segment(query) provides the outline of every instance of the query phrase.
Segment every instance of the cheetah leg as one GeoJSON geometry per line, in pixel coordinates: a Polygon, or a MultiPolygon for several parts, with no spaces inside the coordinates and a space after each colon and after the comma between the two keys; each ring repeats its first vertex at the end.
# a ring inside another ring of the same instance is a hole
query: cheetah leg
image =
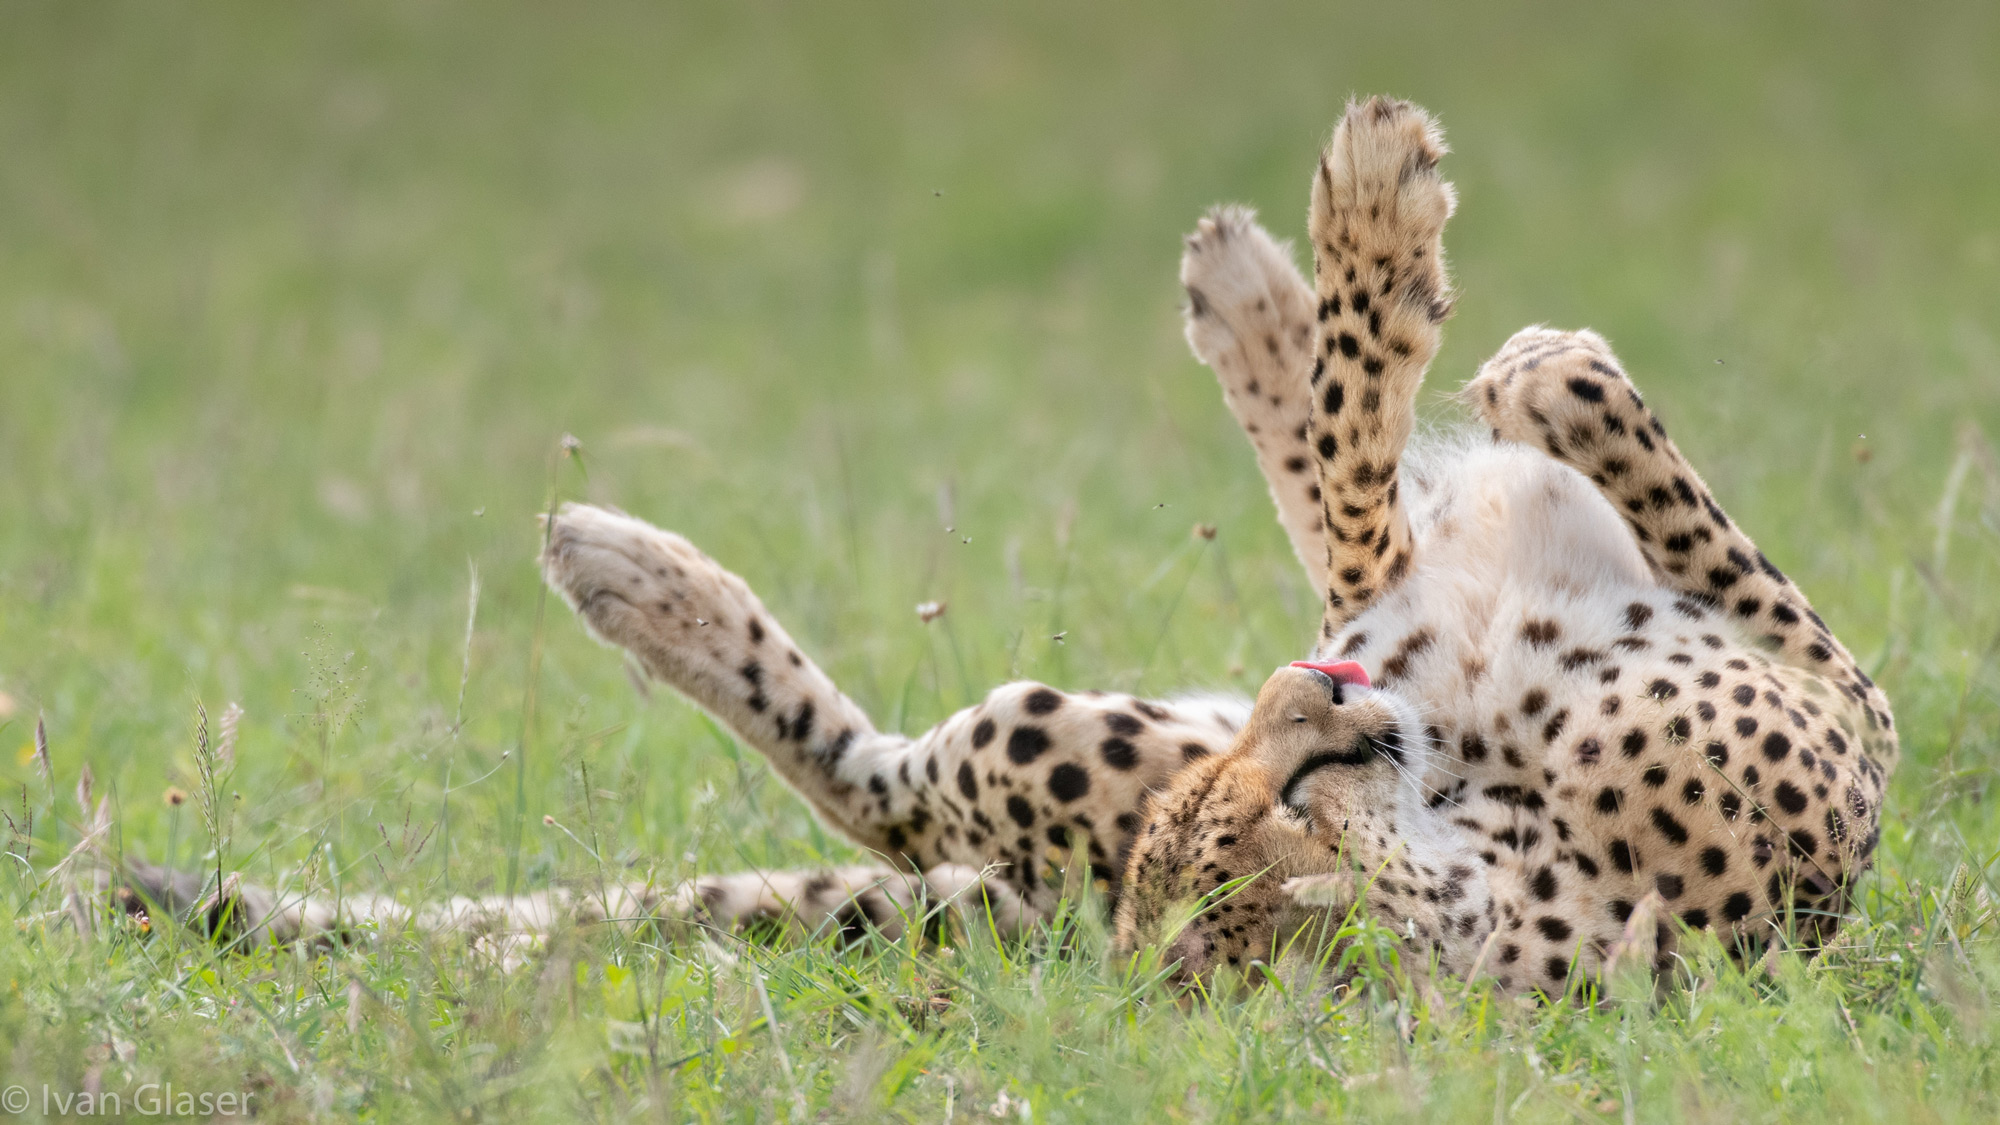
{"type": "Polygon", "coordinates": [[[1536,447],[1587,476],[1622,515],[1658,581],[1706,609],[1729,613],[1782,662],[1827,680],[1862,710],[1875,755],[1890,767],[1898,754],[1887,700],[1813,610],[1804,595],[1729,518],[1642,399],[1604,340],[1594,333],[1529,328],[1512,337],[1467,386],[1463,395],[1492,427],[1496,437],[1536,447]]]}
{"type": "Polygon", "coordinates": [[[1285,531],[1315,590],[1325,589],[1325,553],[1319,486],[1306,436],[1309,417],[1308,373],[1314,361],[1316,296],[1294,266],[1288,247],[1273,240],[1247,208],[1230,206],[1213,208],[1186,239],[1179,277],[1188,297],[1185,332],[1194,355],[1213,370],[1223,390],[1225,403],[1251,443],[1285,531]]]}
{"type": "Polygon", "coordinates": [[[567,505],[557,514],[543,559],[544,574],[598,638],[628,650],[649,674],[671,685],[726,724],[815,809],[830,828],[905,871],[929,871],[946,863],[981,871],[993,866],[1030,908],[1045,909],[1061,896],[1066,872],[1080,869],[1109,891],[1148,794],[1190,759],[1224,748],[1247,714],[1247,702],[1211,699],[1157,703],[1109,694],[1070,695],[1033,683],[1008,684],[917,738],[881,732],[796,645],[745,584],[679,536],[626,516],[583,505],[567,505]]]}
{"type": "Polygon", "coordinates": [[[1310,438],[1322,496],[1326,582],[1322,642],[1329,639],[1408,573],[1413,547],[1407,513],[1398,496],[1399,461],[1415,420],[1415,397],[1451,306],[1440,235],[1455,203],[1452,189],[1438,176],[1437,161],[1446,150],[1439,129],[1428,113],[1406,102],[1376,98],[1349,107],[1320,161],[1312,190],[1309,219],[1318,297],[1318,355],[1310,376],[1310,438]]]}

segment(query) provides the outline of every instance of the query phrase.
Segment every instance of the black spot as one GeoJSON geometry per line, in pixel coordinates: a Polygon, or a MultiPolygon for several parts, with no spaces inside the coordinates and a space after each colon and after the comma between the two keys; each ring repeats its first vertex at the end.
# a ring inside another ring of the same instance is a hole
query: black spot
{"type": "Polygon", "coordinates": [[[1762,750],[1765,757],[1773,762],[1781,761],[1789,755],[1792,748],[1789,738],[1783,732],[1773,731],[1766,735],[1762,744],[1762,750]]]}
{"type": "Polygon", "coordinates": [[[1711,877],[1719,877],[1727,871],[1727,855],[1721,847],[1711,846],[1702,850],[1700,857],[1700,861],[1703,871],[1711,877]]]}
{"type": "Polygon", "coordinates": [[[1065,802],[1075,801],[1088,793],[1091,785],[1089,773],[1074,763],[1062,763],[1051,772],[1048,783],[1051,793],[1059,800],[1065,802]]]}
{"type": "Polygon", "coordinates": [[[1623,753],[1628,758],[1637,756],[1644,750],[1647,744],[1647,737],[1643,731],[1635,728],[1629,731],[1624,737],[1621,744],[1623,753]]]}
{"type": "Polygon", "coordinates": [[[1661,763],[1655,762],[1648,765],[1642,774],[1642,780],[1648,787],[1657,789],[1665,785],[1671,777],[1667,768],[1661,763]]]}
{"type": "Polygon", "coordinates": [[[1359,354],[1359,343],[1356,337],[1348,333],[1342,333],[1338,338],[1337,344],[1342,355],[1351,360],[1359,354]]]}
{"type": "Polygon", "coordinates": [[[1567,979],[1569,963],[1565,958],[1551,956],[1546,962],[1544,968],[1550,979],[1560,983],[1567,979]]]}
{"type": "Polygon", "coordinates": [[[1521,637],[1533,647],[1540,648],[1553,644],[1560,636],[1560,627],[1554,620],[1531,620],[1524,622],[1520,632],[1521,637]]]}
{"type": "Polygon", "coordinates": [[[1608,853],[1614,865],[1622,872],[1629,874],[1635,870],[1638,862],[1638,857],[1624,839],[1614,839],[1608,843],[1608,853]]]}
{"type": "Polygon", "coordinates": [[[1528,716],[1534,716],[1538,714],[1546,707],[1548,700],[1547,692],[1539,688],[1533,688],[1526,692],[1523,697],[1520,706],[1522,713],[1528,716]]]}
{"type": "Polygon", "coordinates": [[[1103,716],[1107,726],[1114,734],[1129,738],[1137,735],[1143,731],[1144,727],[1143,721],[1132,715],[1122,712],[1108,712],[1103,716]]]}
{"type": "Polygon", "coordinates": [[[1184,759],[1188,761],[1192,761],[1205,756],[1211,752],[1207,746],[1197,743],[1185,743],[1181,747],[1184,759]]]}
{"type": "Polygon", "coordinates": [[[1133,743],[1123,738],[1113,737],[1104,741],[1100,747],[1101,754],[1107,764],[1119,770],[1131,770],[1136,766],[1138,758],[1136,748],[1133,743]]]}
{"type": "Polygon", "coordinates": [[[1683,802],[1688,805],[1698,805],[1704,799],[1706,790],[1705,786],[1699,778],[1691,778],[1683,785],[1682,794],[1683,802]]]}
{"type": "Polygon", "coordinates": [[[1726,747],[1721,741],[1709,741],[1704,748],[1704,755],[1707,762],[1718,769],[1726,765],[1730,758],[1726,747]]]}
{"type": "Polygon", "coordinates": [[[1681,914],[1682,921],[1692,929],[1706,929],[1710,923],[1709,916],[1706,910],[1701,908],[1691,908],[1681,914]]]}
{"type": "Polygon", "coordinates": [[[1622,804],[1622,791],[1607,787],[1601,790],[1596,799],[1596,808],[1600,813],[1611,814],[1618,812],[1622,804]]]}
{"type": "Polygon", "coordinates": [[[1635,602],[1628,605],[1624,617],[1628,631],[1636,631],[1643,627],[1654,615],[1653,609],[1643,603],[1635,602]]]}
{"type": "Polygon", "coordinates": [[[1332,434],[1328,433],[1320,436],[1317,445],[1318,454],[1324,459],[1333,459],[1338,451],[1338,443],[1332,434]]]}
{"type": "Polygon", "coordinates": [[[1679,694],[1679,687],[1671,681],[1664,679],[1655,679],[1648,687],[1648,692],[1655,700],[1663,700],[1673,698],[1679,694]]]}
{"type": "Polygon", "coordinates": [[[1565,920],[1552,916],[1542,916],[1536,920],[1536,928],[1548,941],[1561,942],[1568,940],[1573,932],[1572,928],[1565,920]]]}
{"type": "Polygon", "coordinates": [[[983,718],[976,725],[972,734],[972,745],[974,749],[982,749],[991,743],[996,733],[995,723],[989,718],[983,718]]]}
{"type": "Polygon", "coordinates": [[[1585,854],[1579,852],[1573,854],[1572,861],[1578,870],[1588,878],[1596,878],[1599,873],[1599,868],[1596,862],[1585,854]]]}
{"type": "Polygon", "coordinates": [[[1579,376],[1570,378],[1567,384],[1572,394],[1586,402],[1593,403],[1600,403],[1604,401],[1604,391],[1602,386],[1594,381],[1579,376]]]}
{"type": "Polygon", "coordinates": [[[961,793],[968,801],[977,799],[978,793],[978,787],[975,774],[970,762],[962,761],[958,769],[956,777],[958,787],[961,793]]]}
{"type": "Polygon", "coordinates": [[[1748,716],[1738,717],[1734,725],[1739,737],[1748,738],[1754,735],[1758,729],[1758,724],[1756,720],[1748,716]]]}
{"type": "MultiPolygon", "coordinates": [[[[822,753],[824,767],[830,769],[837,765],[844,757],[856,736],[851,727],[841,731],[822,753]]],[[[936,761],[934,757],[930,761],[930,768],[932,772],[931,780],[935,782],[936,761]]]]}
{"type": "Polygon", "coordinates": [[[1553,742],[1561,733],[1566,723],[1569,713],[1566,708],[1556,712],[1545,725],[1542,732],[1542,737],[1545,742],[1553,742]]]}
{"type": "Polygon", "coordinates": [[[1680,897],[1684,889],[1683,881],[1680,876],[1669,873],[1663,873],[1655,876],[1655,886],[1663,898],[1671,901],[1680,897]]]}
{"type": "Polygon", "coordinates": [[[1740,921],[1751,913],[1753,906],[1751,897],[1745,892],[1739,891],[1731,894],[1724,904],[1723,911],[1726,920],[1733,923],[1740,921]]]}
{"type": "Polygon", "coordinates": [[[1633,904],[1627,900],[1615,899],[1608,903],[1608,911],[1615,920],[1621,923],[1628,921],[1633,910],[1633,904]]]}
{"type": "Polygon", "coordinates": [[[1689,839],[1689,833],[1685,826],[1662,808],[1656,807],[1651,810],[1650,816],[1655,829],[1671,844],[1675,846],[1685,845],[1689,839]]]}
{"type": "Polygon", "coordinates": [[[1025,828],[1032,826],[1035,821],[1035,813],[1028,801],[1018,794],[1012,794],[1007,798],[1006,809],[1009,815],[1020,827],[1025,828]]]}
{"type": "Polygon", "coordinates": [[[1329,383],[1323,398],[1323,410],[1328,415],[1337,415],[1344,406],[1344,389],[1343,384],[1336,380],[1329,383]]]}
{"type": "Polygon", "coordinates": [[[1062,697],[1055,691],[1045,688],[1040,688],[1031,692],[1024,700],[1024,706],[1029,715],[1045,715],[1055,711],[1062,705],[1062,697]]]}
{"type": "Polygon", "coordinates": [[[1007,755],[1013,763],[1025,765],[1032,762],[1050,747],[1050,738],[1041,727],[1024,725],[1014,729],[1010,735],[1007,746],[1007,755]]]}
{"type": "Polygon", "coordinates": [[[1779,806],[1788,814],[1797,815],[1804,812],[1808,805],[1808,797],[1789,781],[1779,781],[1774,790],[1774,798],[1779,806]]]}
{"type": "Polygon", "coordinates": [[[1559,889],[1557,878],[1550,867],[1543,866],[1533,876],[1530,883],[1531,890],[1537,900],[1546,902],[1554,898],[1559,889]]]}

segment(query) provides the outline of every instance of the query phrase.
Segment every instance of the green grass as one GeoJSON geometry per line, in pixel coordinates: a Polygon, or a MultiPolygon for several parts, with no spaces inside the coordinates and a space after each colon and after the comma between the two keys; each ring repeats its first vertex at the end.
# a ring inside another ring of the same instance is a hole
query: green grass
{"type": "Polygon", "coordinates": [[[1442,115],[1462,206],[1448,237],[1463,296],[1431,383],[1438,396],[1525,322],[1604,331],[1714,489],[1889,689],[1905,738],[1877,867],[1840,951],[1752,976],[1697,958],[1686,991],[1526,1008],[1470,991],[1372,988],[1339,1003],[1296,989],[1184,1013],[1110,959],[1094,917],[1026,948],[667,946],[599,933],[564,936],[538,967],[504,976],[452,944],[400,939],[334,952],[223,957],[173,931],[88,942],[39,924],[0,927],[0,1086],[253,1090],[267,1119],[937,1120],[1002,1112],[1048,1121],[1303,1119],[1986,1121],[2000,1114],[1994,771],[2000,761],[2000,370],[2000,10],[1989,4],[1352,5],[114,4],[21,1],[0,7],[0,692],[0,769],[13,836],[0,898],[23,919],[52,905],[40,878],[78,839],[74,784],[87,763],[126,853],[198,867],[216,862],[195,804],[165,805],[168,787],[194,790],[193,709],[243,704],[226,865],[262,882],[305,870],[323,888],[393,889],[416,900],[504,885],[517,826],[522,883],[595,879],[597,861],[542,817],[660,876],[851,857],[757,761],[670,692],[644,699],[556,604],[539,626],[533,515],[559,494],[608,502],[685,533],[743,576],[878,722],[915,731],[1015,675],[1083,688],[1251,687],[1306,646],[1317,617],[1240,437],[1178,335],[1177,239],[1213,201],[1251,202],[1281,234],[1299,228],[1313,153],[1350,92],[1396,92],[1442,115]],[[38,713],[49,726],[54,792],[24,755],[38,713]],[[937,598],[950,610],[926,629],[911,606],[937,598]],[[468,581],[482,589],[467,645],[468,581]]]}

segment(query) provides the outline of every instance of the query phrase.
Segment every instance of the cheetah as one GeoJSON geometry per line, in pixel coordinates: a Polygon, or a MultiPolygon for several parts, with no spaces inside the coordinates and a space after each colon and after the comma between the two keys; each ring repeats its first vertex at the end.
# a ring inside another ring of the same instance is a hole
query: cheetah
{"type": "MultiPolygon", "coordinates": [[[[1557,991],[1594,974],[1637,937],[1662,966],[1688,931],[1710,930],[1741,955],[1781,937],[1811,945],[1833,934],[1878,841],[1880,804],[1899,749],[1887,700],[1792,584],[1725,513],[1598,334],[1531,327],[1509,339],[1460,394],[1484,428],[1412,442],[1416,396],[1454,302],[1441,237],[1457,199],[1438,169],[1447,147],[1431,115],[1408,102],[1378,98],[1348,105],[1313,173],[1308,219],[1314,283],[1246,209],[1216,208],[1188,238],[1181,268],[1187,337],[1250,441],[1288,539],[1323,602],[1321,628],[1310,658],[1276,670],[1253,701],[1212,695],[1160,700],[1015,682],[915,737],[880,730],[806,654],[745,583],[680,536],[603,507],[566,504],[547,523],[542,573],[590,632],[727,724],[834,830],[883,861],[835,870],[722,874],[671,889],[624,888],[614,914],[896,933],[928,903],[973,912],[1003,935],[1020,935],[1090,885],[1108,902],[1118,951],[1157,946],[1183,982],[1271,961],[1331,919],[1362,911],[1443,972],[1516,992],[1557,991]]],[[[553,891],[536,899],[457,902],[416,920],[505,937],[534,933],[552,912],[597,908],[553,891]]],[[[329,931],[347,917],[311,902],[283,908],[243,891],[244,914],[279,937],[329,931]]]]}

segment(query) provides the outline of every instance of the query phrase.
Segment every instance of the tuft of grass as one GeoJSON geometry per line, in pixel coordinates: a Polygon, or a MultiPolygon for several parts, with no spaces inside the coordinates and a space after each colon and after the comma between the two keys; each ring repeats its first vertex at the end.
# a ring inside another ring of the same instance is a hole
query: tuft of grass
{"type": "Polygon", "coordinates": [[[0,8],[0,751],[0,905],[0,1088],[248,1090],[266,1120],[1231,1120],[1984,1121],[2000,1115],[1994,1012],[2000,740],[2000,235],[1990,202],[2000,171],[2000,12],[1990,3],[1670,5],[1645,10],[1532,4],[966,5],[521,4],[161,5],[27,0],[0,8]],[[514,973],[461,944],[390,932],[348,946],[224,954],[166,919],[68,918],[64,895],[106,858],[166,860],[303,894],[391,893],[405,900],[854,858],[722,730],[669,692],[633,693],[620,662],[543,604],[534,519],[560,490],[674,527],[740,573],[878,722],[918,731],[1011,676],[1082,688],[1249,688],[1308,644],[1317,616],[1240,437],[1179,337],[1177,239],[1212,202],[1250,202],[1280,234],[1296,233],[1314,148],[1351,92],[1410,96],[1448,124],[1461,206],[1450,235],[1460,300],[1425,410],[1526,322],[1605,331],[1717,493],[1889,690],[1905,739],[1877,864],[1835,949],[1737,970],[1701,945],[1662,993],[1637,984],[1525,1006],[1447,981],[1428,988],[1358,919],[1352,946],[1366,987],[1329,997],[1279,967],[1254,995],[1184,1006],[1164,992],[1156,954],[1109,960],[1101,917],[1082,905],[1027,942],[785,944],[604,926],[563,933],[514,973]],[[208,743],[187,740],[188,698],[235,701],[208,743]],[[173,785],[196,789],[202,841],[159,795],[173,785]]]}

